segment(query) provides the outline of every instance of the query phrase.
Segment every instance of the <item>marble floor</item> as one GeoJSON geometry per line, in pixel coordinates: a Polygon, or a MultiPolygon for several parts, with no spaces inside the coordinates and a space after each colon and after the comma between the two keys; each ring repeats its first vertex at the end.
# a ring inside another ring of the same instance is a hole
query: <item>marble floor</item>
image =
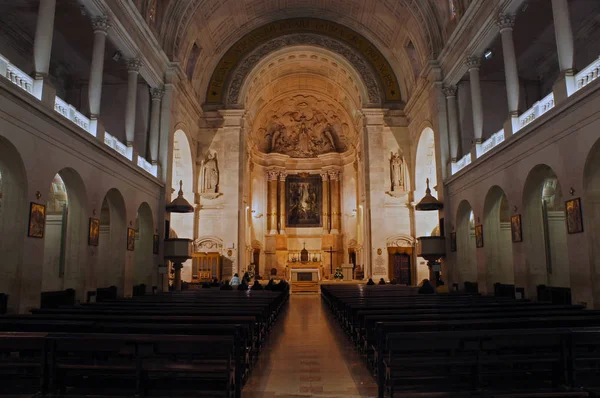
{"type": "Polygon", "coordinates": [[[320,295],[292,295],[289,303],[284,310],[270,334],[257,365],[254,369],[243,391],[243,398],[260,398],[309,397],[334,398],[377,397],[376,383],[352,345],[322,302],[320,295]]]}

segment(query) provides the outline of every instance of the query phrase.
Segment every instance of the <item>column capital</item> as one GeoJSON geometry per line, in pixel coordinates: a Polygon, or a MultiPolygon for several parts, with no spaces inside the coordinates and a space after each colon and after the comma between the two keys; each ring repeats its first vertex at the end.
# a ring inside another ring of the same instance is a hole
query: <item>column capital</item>
{"type": "Polygon", "coordinates": [[[165,90],[161,88],[151,88],[150,91],[152,101],[160,101],[162,98],[165,92],[165,90]]]}
{"type": "Polygon", "coordinates": [[[340,172],[336,170],[329,170],[328,172],[329,176],[332,181],[336,181],[339,180],[340,174],[340,172]]]}
{"type": "Polygon", "coordinates": [[[105,16],[99,16],[92,18],[92,20],[91,20],[94,33],[102,33],[106,35],[108,30],[111,26],[107,17],[105,16]]]}
{"type": "Polygon", "coordinates": [[[277,180],[279,176],[279,171],[273,170],[268,170],[267,173],[267,177],[268,181],[277,181],[277,180]]]}
{"type": "Polygon", "coordinates": [[[512,30],[514,26],[515,22],[515,16],[512,14],[508,14],[500,13],[496,22],[496,23],[499,28],[501,33],[502,32],[508,30],[512,30]]]}
{"type": "Polygon", "coordinates": [[[281,181],[285,181],[288,175],[288,173],[286,172],[280,172],[279,175],[279,180],[281,181]]]}
{"type": "Polygon", "coordinates": [[[446,97],[447,98],[455,97],[457,92],[457,87],[453,85],[448,85],[450,86],[444,86],[442,90],[444,94],[446,97]]]}
{"type": "Polygon", "coordinates": [[[481,64],[481,60],[480,57],[474,56],[469,56],[471,57],[467,57],[466,62],[465,62],[468,69],[470,71],[473,69],[479,69],[481,64]]]}
{"type": "Polygon", "coordinates": [[[329,173],[326,171],[322,171],[321,173],[320,171],[320,176],[321,176],[323,181],[326,182],[328,181],[329,177],[329,173]]]}
{"type": "Polygon", "coordinates": [[[142,63],[140,59],[136,58],[131,58],[133,59],[127,59],[125,62],[128,72],[139,72],[139,70],[142,66],[142,63]]]}

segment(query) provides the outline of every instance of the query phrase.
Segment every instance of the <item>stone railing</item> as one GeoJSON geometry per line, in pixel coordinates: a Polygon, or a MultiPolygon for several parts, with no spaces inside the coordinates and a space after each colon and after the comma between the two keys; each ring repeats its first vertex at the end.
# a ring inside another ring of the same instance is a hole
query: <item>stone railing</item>
{"type": "Polygon", "coordinates": [[[6,78],[14,84],[30,94],[33,95],[33,78],[28,75],[18,68],[9,62],[7,59],[0,55],[0,74],[6,78]]]}
{"type": "Polygon", "coordinates": [[[493,134],[488,140],[484,141],[481,145],[481,151],[478,155],[478,157],[482,156],[504,141],[504,129],[501,129],[501,130],[493,134]]]}
{"type": "Polygon", "coordinates": [[[579,90],[598,78],[600,71],[600,58],[597,59],[588,66],[581,71],[575,76],[576,84],[575,91],[579,90]]]}
{"type": "Polygon", "coordinates": [[[554,95],[552,92],[541,100],[537,102],[528,110],[522,114],[519,118],[519,127],[520,129],[526,126],[542,115],[546,113],[554,107],[554,95]]]}
{"type": "Polygon", "coordinates": [[[471,153],[468,153],[464,156],[458,161],[452,165],[452,174],[454,174],[458,172],[469,165],[470,164],[472,160],[471,153]]]}
{"type": "Polygon", "coordinates": [[[157,169],[156,165],[153,165],[141,156],[138,156],[137,160],[138,164],[139,168],[140,167],[152,175],[156,177],[157,173],[157,169]]]}
{"type": "Polygon", "coordinates": [[[55,103],[54,107],[55,111],[62,115],[64,117],[68,119],[87,132],[90,133],[90,119],[86,117],[81,113],[73,106],[67,103],[63,100],[57,96],[55,98],[55,103]]]}
{"type": "Polygon", "coordinates": [[[104,140],[105,144],[114,150],[118,153],[127,158],[127,146],[119,141],[117,138],[111,135],[107,132],[105,132],[104,140]]]}

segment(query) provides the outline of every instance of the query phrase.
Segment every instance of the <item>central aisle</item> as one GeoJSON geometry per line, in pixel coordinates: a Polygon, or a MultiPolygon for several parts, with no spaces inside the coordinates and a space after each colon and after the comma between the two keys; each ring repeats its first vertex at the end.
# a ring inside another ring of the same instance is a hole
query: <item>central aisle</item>
{"type": "Polygon", "coordinates": [[[372,377],[344,333],[334,321],[326,307],[322,304],[320,295],[292,295],[287,309],[283,310],[260,357],[258,364],[251,374],[250,379],[243,391],[243,398],[320,397],[377,397],[377,387],[372,377]]]}

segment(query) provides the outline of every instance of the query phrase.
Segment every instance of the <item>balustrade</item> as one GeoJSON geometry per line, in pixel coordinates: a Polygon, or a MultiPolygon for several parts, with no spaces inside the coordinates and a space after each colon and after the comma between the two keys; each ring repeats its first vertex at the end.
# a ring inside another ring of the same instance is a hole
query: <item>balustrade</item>
{"type": "Polygon", "coordinates": [[[458,172],[470,164],[472,160],[471,155],[471,153],[467,153],[467,154],[463,156],[460,160],[456,162],[453,166],[452,174],[454,174],[458,172]]]}
{"type": "Polygon", "coordinates": [[[481,151],[478,155],[478,157],[480,157],[504,141],[504,129],[501,129],[501,130],[495,133],[487,140],[482,143],[481,147],[481,151]]]}
{"type": "Polygon", "coordinates": [[[90,120],[76,109],[75,107],[67,103],[56,95],[55,100],[54,110],[60,114],[64,117],[68,119],[87,132],[91,134],[90,127],[90,120]]]}
{"type": "Polygon", "coordinates": [[[107,132],[105,132],[105,135],[104,140],[105,144],[114,150],[118,153],[127,158],[127,146],[121,142],[115,137],[111,135],[107,132]]]}
{"type": "Polygon", "coordinates": [[[6,78],[14,84],[30,94],[33,95],[33,78],[28,75],[12,64],[5,58],[0,55],[0,73],[6,78]]]}
{"type": "Polygon", "coordinates": [[[137,161],[139,167],[140,167],[152,175],[156,177],[157,175],[157,165],[154,165],[147,161],[147,160],[140,156],[138,156],[137,161]]]}
{"type": "Polygon", "coordinates": [[[576,75],[576,91],[579,90],[598,78],[600,71],[600,58],[593,62],[576,75]]]}

